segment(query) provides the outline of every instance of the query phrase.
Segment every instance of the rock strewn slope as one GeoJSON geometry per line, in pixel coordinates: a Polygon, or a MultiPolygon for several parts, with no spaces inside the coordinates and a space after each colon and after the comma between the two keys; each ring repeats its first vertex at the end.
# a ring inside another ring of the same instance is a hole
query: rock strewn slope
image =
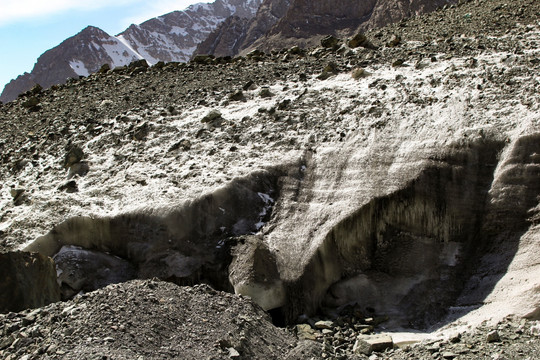
{"type": "Polygon", "coordinates": [[[93,359],[97,358],[132,359],[142,357],[150,359],[179,358],[202,359],[212,358],[217,359],[248,358],[286,359],[302,359],[302,352],[308,354],[315,345],[307,346],[302,343],[295,349],[297,342],[292,334],[273,326],[267,314],[250,301],[230,294],[218,292],[205,285],[192,288],[182,288],[170,283],[151,281],[134,281],[120,285],[114,285],[90,294],[86,294],[66,303],[58,303],[33,311],[27,311],[26,316],[0,315],[0,323],[3,330],[2,342],[0,351],[5,360],[23,356],[34,358],[61,359],[70,358],[93,359]]]}

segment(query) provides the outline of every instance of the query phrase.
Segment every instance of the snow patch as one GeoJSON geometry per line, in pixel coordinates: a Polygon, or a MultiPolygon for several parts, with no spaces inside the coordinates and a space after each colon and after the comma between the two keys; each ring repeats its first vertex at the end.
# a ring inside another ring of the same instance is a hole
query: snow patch
{"type": "Polygon", "coordinates": [[[136,52],[126,39],[123,35],[120,35],[115,38],[119,41],[126,47],[136,56],[140,59],[143,59],[143,55],[142,57],[137,51],[136,52]]]}
{"type": "Polygon", "coordinates": [[[266,223],[263,221],[272,207],[275,201],[270,195],[259,192],[258,191],[258,195],[264,203],[266,205],[264,205],[262,210],[259,214],[259,221],[255,224],[255,228],[256,228],[258,232],[266,223]]]}
{"type": "Polygon", "coordinates": [[[107,54],[111,59],[111,67],[118,67],[128,65],[134,60],[143,59],[140,55],[129,48],[117,39],[115,37],[112,44],[109,43],[103,44],[103,48],[104,48],[107,54]]]}
{"type": "Polygon", "coordinates": [[[185,28],[176,26],[173,26],[169,32],[171,34],[173,34],[183,36],[187,36],[188,34],[188,33],[185,28]]]}
{"type": "Polygon", "coordinates": [[[72,60],[69,64],[76,74],[80,76],[88,76],[90,73],[87,69],[85,65],[82,61],[78,60],[72,60]]]}

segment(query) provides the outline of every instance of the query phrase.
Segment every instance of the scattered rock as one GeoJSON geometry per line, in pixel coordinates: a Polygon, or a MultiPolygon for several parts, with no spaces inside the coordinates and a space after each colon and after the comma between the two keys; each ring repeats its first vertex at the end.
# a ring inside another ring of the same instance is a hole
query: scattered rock
{"type": "Polygon", "coordinates": [[[201,64],[210,64],[214,62],[215,57],[212,55],[204,55],[200,54],[194,56],[191,61],[192,63],[201,64]]]}
{"type": "Polygon", "coordinates": [[[354,68],[351,72],[351,75],[353,79],[357,80],[359,79],[367,76],[366,70],[360,67],[356,67],[358,68],[354,68]]]}
{"type": "Polygon", "coordinates": [[[153,65],[153,68],[157,70],[162,70],[165,66],[166,65],[164,61],[158,61],[157,63],[153,65]]]}
{"type": "Polygon", "coordinates": [[[348,41],[348,45],[350,48],[365,47],[370,47],[371,45],[368,40],[366,36],[362,33],[358,33],[352,38],[348,41]]]}
{"type": "Polygon", "coordinates": [[[255,90],[257,87],[257,86],[254,81],[250,80],[248,82],[244,84],[243,89],[245,91],[251,90],[255,90]]]}
{"type": "Polygon", "coordinates": [[[12,335],[11,335],[3,337],[0,341],[0,350],[2,350],[10,346],[15,340],[14,336],[12,335]]]}
{"type": "Polygon", "coordinates": [[[317,338],[316,332],[314,329],[313,330],[309,324],[299,324],[297,325],[296,326],[296,331],[297,335],[300,340],[316,340],[317,338]]]}
{"type": "Polygon", "coordinates": [[[82,149],[78,146],[74,146],[69,149],[69,150],[65,155],[63,164],[65,168],[68,168],[73,165],[80,162],[84,157],[84,153],[82,149]]]}
{"type": "Polygon", "coordinates": [[[179,113],[179,112],[173,105],[169,105],[167,108],[168,113],[173,116],[178,115],[179,113]]]}
{"type": "Polygon", "coordinates": [[[190,140],[186,139],[181,139],[181,140],[177,142],[170,147],[168,151],[174,151],[180,149],[187,151],[191,149],[192,144],[190,140]]]}
{"type": "Polygon", "coordinates": [[[264,87],[260,90],[259,95],[262,98],[269,98],[273,96],[273,94],[269,88],[268,87],[264,87]]]}
{"type": "Polygon", "coordinates": [[[290,105],[291,104],[291,100],[290,99],[286,99],[278,103],[277,108],[279,110],[283,110],[287,109],[290,105]]]}
{"type": "Polygon", "coordinates": [[[38,97],[33,96],[29,98],[21,104],[22,106],[23,107],[31,111],[35,111],[39,110],[39,105],[40,101],[38,97]]]}
{"type": "Polygon", "coordinates": [[[338,39],[333,36],[329,35],[330,36],[326,36],[321,39],[320,43],[323,48],[330,49],[337,49],[337,47],[339,43],[339,39],[338,39]]]}
{"type": "Polygon", "coordinates": [[[107,63],[106,63],[102,65],[98,71],[99,74],[104,74],[110,71],[111,69],[110,65],[107,63]]]}
{"type": "Polygon", "coordinates": [[[536,336],[540,336],[540,322],[537,322],[537,323],[531,326],[530,331],[531,334],[536,336]]]}
{"type": "Polygon", "coordinates": [[[296,55],[301,56],[305,54],[305,50],[301,48],[298,46],[294,46],[289,49],[288,53],[292,55],[296,55]]]}
{"type": "Polygon", "coordinates": [[[491,330],[487,335],[486,340],[488,343],[497,342],[501,341],[500,336],[497,330],[491,330]]]}
{"type": "Polygon", "coordinates": [[[392,67],[398,67],[402,66],[405,62],[405,60],[401,59],[397,59],[392,62],[392,67]]]}
{"type": "Polygon", "coordinates": [[[449,339],[451,343],[459,343],[461,340],[461,335],[459,332],[458,334],[454,336],[449,339]]]}
{"type": "Polygon", "coordinates": [[[13,199],[13,201],[16,201],[25,191],[24,189],[20,188],[16,188],[12,187],[10,190],[10,193],[13,199]]]}
{"type": "Polygon", "coordinates": [[[145,59],[142,59],[131,62],[128,66],[128,67],[132,69],[141,68],[147,68],[149,67],[148,63],[145,59]]]}
{"type": "Polygon", "coordinates": [[[332,329],[334,325],[332,321],[326,321],[322,320],[317,322],[314,324],[315,329],[332,329]]]}
{"type": "Polygon", "coordinates": [[[104,108],[111,107],[114,103],[113,101],[109,99],[105,99],[100,102],[99,108],[104,108]]]}
{"type": "Polygon", "coordinates": [[[25,190],[26,189],[12,187],[10,190],[10,193],[13,199],[13,204],[16,206],[22,205],[24,203],[28,200],[27,194],[25,190]]]}
{"type": "Polygon", "coordinates": [[[387,44],[388,47],[394,47],[398,46],[401,42],[401,37],[399,35],[395,35],[395,33],[387,44]]]}
{"type": "Polygon", "coordinates": [[[227,349],[228,351],[228,356],[231,358],[240,358],[240,354],[237,350],[232,347],[231,347],[227,349]]]}
{"type": "Polygon", "coordinates": [[[246,54],[246,58],[255,61],[261,61],[265,55],[266,54],[262,51],[258,49],[255,49],[246,54]]]}
{"type": "Polygon", "coordinates": [[[82,176],[80,177],[87,175],[90,170],[90,167],[88,163],[84,161],[83,161],[73,164],[69,167],[68,178],[69,179],[73,178],[75,176],[82,176]]]}
{"type": "Polygon", "coordinates": [[[320,345],[318,342],[311,340],[300,340],[296,346],[290,351],[288,355],[290,360],[315,359],[319,358],[321,356],[320,345]]]}
{"type": "Polygon", "coordinates": [[[229,99],[232,101],[240,101],[245,99],[244,95],[242,91],[243,90],[238,90],[233,93],[229,95],[229,99]]]}
{"type": "Polygon", "coordinates": [[[381,352],[387,349],[393,349],[393,341],[391,337],[387,335],[359,335],[355,343],[353,348],[353,352],[362,354],[369,355],[373,352],[381,352]]]}
{"type": "Polygon", "coordinates": [[[32,95],[36,95],[40,94],[43,90],[43,88],[40,84],[36,84],[31,88],[30,92],[32,95]]]}
{"type": "Polygon", "coordinates": [[[204,123],[210,123],[215,121],[221,119],[222,116],[220,111],[216,110],[211,110],[208,114],[201,119],[201,122],[204,123]]]}
{"type": "Polygon", "coordinates": [[[145,140],[145,139],[148,135],[150,132],[150,127],[148,123],[149,122],[144,122],[139,125],[133,130],[132,134],[133,139],[140,141],[145,140]]]}
{"type": "Polygon", "coordinates": [[[60,191],[64,191],[68,193],[73,193],[78,192],[78,187],[76,181],[72,180],[71,180],[62,185],[57,189],[60,191]]]}
{"type": "Polygon", "coordinates": [[[452,352],[451,352],[445,351],[447,352],[443,352],[441,355],[443,359],[453,359],[457,357],[458,357],[458,355],[452,352]]]}
{"type": "Polygon", "coordinates": [[[332,76],[337,74],[338,72],[338,68],[337,64],[333,62],[329,62],[323,69],[321,73],[318,77],[318,79],[323,80],[325,80],[332,76]]]}

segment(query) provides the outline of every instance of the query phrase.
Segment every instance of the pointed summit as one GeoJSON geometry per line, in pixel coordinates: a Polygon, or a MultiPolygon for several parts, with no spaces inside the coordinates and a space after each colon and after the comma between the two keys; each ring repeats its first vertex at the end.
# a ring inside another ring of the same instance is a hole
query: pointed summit
{"type": "Polygon", "coordinates": [[[160,61],[188,62],[197,45],[230,16],[235,15],[247,18],[254,16],[262,0],[217,0],[213,3],[203,3],[192,5],[184,11],[175,11],[146,21],[139,25],[131,25],[123,32],[116,36],[112,36],[96,26],[88,26],[75,35],[67,39],[57,46],[40,56],[31,73],[26,73],[11,81],[3,90],[0,101],[7,102],[15,99],[19,94],[28,90],[37,83],[46,88],[54,84],[64,83],[69,77],[87,76],[96,71],[104,64],[108,64],[112,68],[129,64],[134,60],[145,59],[150,65],[160,61]]]}

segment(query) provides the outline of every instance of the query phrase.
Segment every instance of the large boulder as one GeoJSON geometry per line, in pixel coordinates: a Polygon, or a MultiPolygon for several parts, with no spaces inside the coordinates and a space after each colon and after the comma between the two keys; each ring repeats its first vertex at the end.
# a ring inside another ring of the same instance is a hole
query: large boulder
{"type": "Polygon", "coordinates": [[[54,257],[58,273],[58,282],[61,287],[62,298],[67,299],[75,295],[81,291],[87,292],[95,290],[111,284],[122,282],[135,278],[135,269],[133,265],[122,258],[97,251],[89,250],[74,246],[64,246],[54,257]]]}

